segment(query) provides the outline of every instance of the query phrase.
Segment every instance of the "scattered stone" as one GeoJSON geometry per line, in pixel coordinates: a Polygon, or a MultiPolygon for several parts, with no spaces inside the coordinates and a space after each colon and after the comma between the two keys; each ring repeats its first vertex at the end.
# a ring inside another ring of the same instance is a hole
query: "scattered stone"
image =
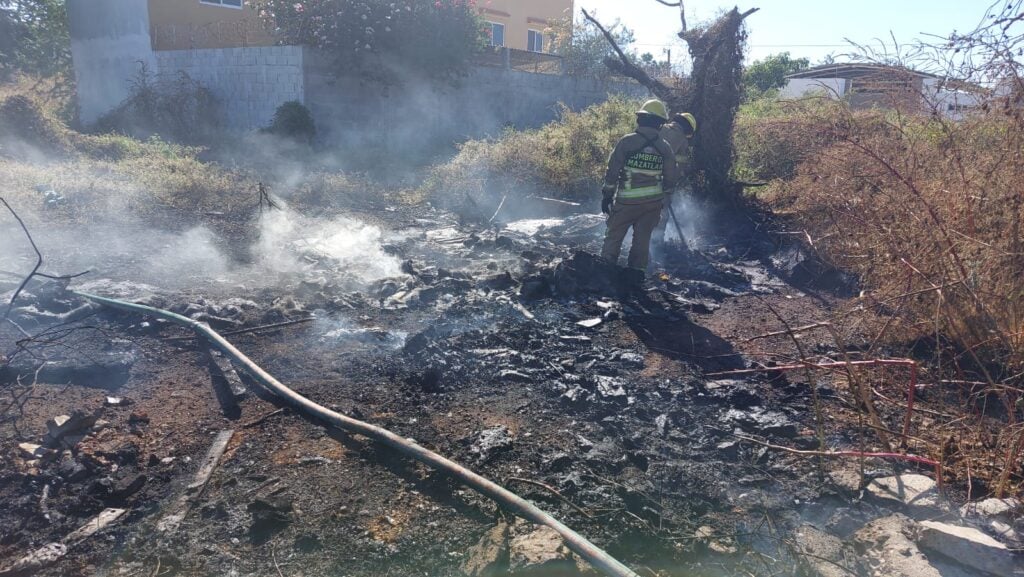
{"type": "Polygon", "coordinates": [[[130,415],[128,420],[129,424],[147,424],[150,422],[150,418],[148,414],[144,411],[140,410],[134,410],[130,415]]]}
{"type": "Polygon", "coordinates": [[[1024,560],[1019,558],[1003,544],[976,529],[927,520],[921,522],[919,543],[921,547],[941,554],[969,567],[1001,577],[1024,577],[1024,560]]]}
{"type": "Polygon", "coordinates": [[[880,500],[904,506],[911,510],[916,510],[921,514],[926,515],[935,510],[940,508],[942,501],[935,481],[928,476],[917,474],[906,474],[897,476],[874,479],[867,486],[867,491],[874,497],[880,500]]]}
{"type": "Polygon", "coordinates": [[[473,545],[467,552],[467,557],[461,568],[461,573],[466,577],[492,577],[503,574],[509,562],[509,526],[504,522],[500,522],[483,535],[477,544],[473,545]]]}
{"type": "Polygon", "coordinates": [[[32,574],[37,571],[53,564],[66,555],[67,551],[67,546],[61,543],[50,543],[19,559],[10,565],[0,569],[0,575],[21,575],[32,574]]]}
{"type": "Polygon", "coordinates": [[[661,414],[655,418],[655,425],[659,435],[663,437],[666,436],[670,422],[669,416],[666,414],[661,414]]]}
{"type": "Polygon", "coordinates": [[[580,321],[577,322],[576,325],[586,328],[593,328],[599,325],[603,322],[603,318],[597,317],[599,318],[593,318],[580,321]]]}
{"type": "Polygon", "coordinates": [[[479,433],[476,440],[470,448],[470,451],[476,455],[478,463],[486,462],[496,454],[507,450],[512,447],[513,441],[509,430],[506,426],[502,425],[494,428],[484,430],[479,433]]]}
{"type": "Polygon", "coordinates": [[[75,434],[80,434],[84,435],[95,423],[99,414],[88,414],[82,411],[75,410],[71,415],[61,415],[54,417],[47,421],[46,425],[48,430],[47,437],[52,442],[59,441],[63,438],[75,434]]]}
{"type": "Polygon", "coordinates": [[[737,553],[737,548],[724,540],[715,539],[715,532],[713,528],[709,526],[701,526],[695,531],[694,536],[698,542],[702,544],[708,551],[722,555],[731,555],[737,553]]]}
{"type": "Polygon", "coordinates": [[[804,524],[794,534],[794,540],[800,564],[809,575],[820,577],[847,577],[858,574],[856,561],[857,557],[852,547],[836,536],[823,531],[812,525],[804,524]]]}
{"type": "Polygon", "coordinates": [[[525,574],[532,575],[573,575],[585,569],[582,561],[566,547],[560,535],[550,527],[540,526],[530,532],[518,535],[511,540],[509,546],[509,572],[519,575],[525,574]]]}
{"type": "Polygon", "coordinates": [[[105,405],[114,407],[123,406],[129,404],[129,400],[119,397],[107,396],[105,400],[105,405]]]}
{"type": "Polygon", "coordinates": [[[914,521],[901,514],[897,514],[878,519],[866,525],[854,534],[854,545],[872,575],[890,577],[942,577],[938,569],[934,567],[920,550],[916,543],[920,528],[914,521]]]}
{"type": "Polygon", "coordinates": [[[780,412],[757,407],[753,407],[747,410],[742,410],[734,408],[725,412],[723,419],[734,423],[747,432],[790,439],[797,437],[799,433],[799,427],[780,412]]]}
{"type": "Polygon", "coordinates": [[[619,378],[599,375],[595,377],[597,386],[597,391],[600,396],[607,399],[625,399],[627,396],[623,381],[619,378]]]}
{"type": "Polygon", "coordinates": [[[1014,512],[1022,509],[1022,504],[1020,500],[1012,498],[999,499],[997,498],[990,498],[977,502],[969,503],[962,506],[960,510],[961,515],[965,517],[971,516],[992,517],[997,517],[1005,520],[1009,520],[1014,512]]]}
{"type": "Polygon", "coordinates": [[[23,457],[27,459],[34,460],[34,459],[45,460],[51,459],[57,455],[56,451],[37,444],[25,442],[18,445],[23,457]]]}
{"type": "Polygon", "coordinates": [[[618,360],[623,363],[632,368],[643,368],[645,363],[644,356],[638,353],[630,352],[623,352],[618,356],[618,360]]]}

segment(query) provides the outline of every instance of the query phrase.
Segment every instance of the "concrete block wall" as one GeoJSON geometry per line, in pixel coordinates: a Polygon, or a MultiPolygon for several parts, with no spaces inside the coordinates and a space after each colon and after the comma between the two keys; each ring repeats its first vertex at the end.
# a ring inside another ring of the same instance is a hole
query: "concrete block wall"
{"type": "Polygon", "coordinates": [[[266,46],[259,47],[161,51],[155,52],[158,71],[162,78],[172,78],[183,72],[210,90],[217,100],[226,128],[236,131],[244,131],[264,127],[269,124],[277,107],[290,100],[304,101],[303,50],[297,46],[266,46]]]}
{"type": "Polygon", "coordinates": [[[450,85],[436,85],[412,81],[383,91],[378,86],[362,84],[358,79],[334,77],[326,59],[314,51],[306,50],[304,61],[305,101],[317,123],[319,137],[325,144],[343,149],[352,146],[382,148],[401,153],[429,150],[474,138],[497,135],[507,127],[522,129],[538,127],[557,118],[558,104],[563,103],[573,110],[579,110],[608,99],[610,93],[643,99],[649,95],[647,89],[635,83],[532,73],[493,67],[475,67],[467,76],[450,85]]]}

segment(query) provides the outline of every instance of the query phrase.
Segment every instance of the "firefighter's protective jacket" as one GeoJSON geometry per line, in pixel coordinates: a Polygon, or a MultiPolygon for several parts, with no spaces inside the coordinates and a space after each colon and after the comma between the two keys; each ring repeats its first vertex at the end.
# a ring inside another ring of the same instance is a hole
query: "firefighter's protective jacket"
{"type": "Polygon", "coordinates": [[[624,204],[639,204],[664,199],[665,190],[672,190],[680,176],[672,147],[660,135],[657,129],[646,127],[639,127],[636,132],[624,136],[616,145],[608,160],[608,167],[604,181],[603,194],[606,199],[615,194],[616,202],[624,204]]]}
{"type": "Polygon", "coordinates": [[[677,122],[673,121],[665,124],[660,131],[660,135],[670,146],[673,151],[680,177],[684,178],[690,168],[691,161],[689,140],[683,128],[677,122]]]}

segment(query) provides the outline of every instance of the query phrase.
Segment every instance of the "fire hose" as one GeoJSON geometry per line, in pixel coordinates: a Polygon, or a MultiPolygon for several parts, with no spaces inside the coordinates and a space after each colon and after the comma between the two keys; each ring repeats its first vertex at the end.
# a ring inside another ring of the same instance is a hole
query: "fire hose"
{"type": "Polygon", "coordinates": [[[411,439],[403,438],[383,428],[349,417],[326,408],[301,395],[278,381],[206,324],[169,311],[75,291],[68,292],[107,307],[161,318],[193,330],[207,339],[217,348],[242,367],[263,386],[302,412],[338,428],[367,437],[459,480],[466,486],[491,499],[509,511],[539,525],[547,526],[557,532],[571,550],[604,574],[613,577],[639,577],[633,571],[585,538],[525,499],[480,475],[440,455],[421,446],[411,439]]]}

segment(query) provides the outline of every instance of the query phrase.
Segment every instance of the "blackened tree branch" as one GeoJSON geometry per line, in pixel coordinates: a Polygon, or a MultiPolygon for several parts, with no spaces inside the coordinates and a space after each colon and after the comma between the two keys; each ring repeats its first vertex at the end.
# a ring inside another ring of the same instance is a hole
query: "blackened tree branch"
{"type": "Polygon", "coordinates": [[[13,294],[9,302],[5,313],[3,319],[8,320],[12,311],[17,298],[31,280],[32,278],[37,276],[53,280],[69,280],[86,274],[91,271],[85,271],[77,274],[60,276],[56,275],[51,275],[39,272],[43,262],[43,257],[26,225],[17,213],[3,197],[0,197],[0,201],[12,215],[18,223],[23,231],[37,257],[37,261],[31,272],[23,280],[13,294]]]}
{"type": "Polygon", "coordinates": [[[0,201],[8,210],[19,224],[29,241],[37,257],[37,261],[34,267],[30,273],[21,283],[15,291],[11,298],[4,316],[5,321],[9,316],[13,309],[14,302],[25,287],[36,274],[43,263],[43,257],[29,231],[23,221],[14,209],[8,203],[4,198],[0,197],[0,201]]]}
{"type": "Polygon", "coordinates": [[[642,85],[646,87],[654,94],[671,105],[676,99],[671,89],[659,81],[652,78],[641,68],[635,64],[621,48],[607,29],[583,8],[582,10],[583,16],[600,30],[618,56],[619,60],[606,59],[605,64],[614,71],[634,79],[642,85]]]}

